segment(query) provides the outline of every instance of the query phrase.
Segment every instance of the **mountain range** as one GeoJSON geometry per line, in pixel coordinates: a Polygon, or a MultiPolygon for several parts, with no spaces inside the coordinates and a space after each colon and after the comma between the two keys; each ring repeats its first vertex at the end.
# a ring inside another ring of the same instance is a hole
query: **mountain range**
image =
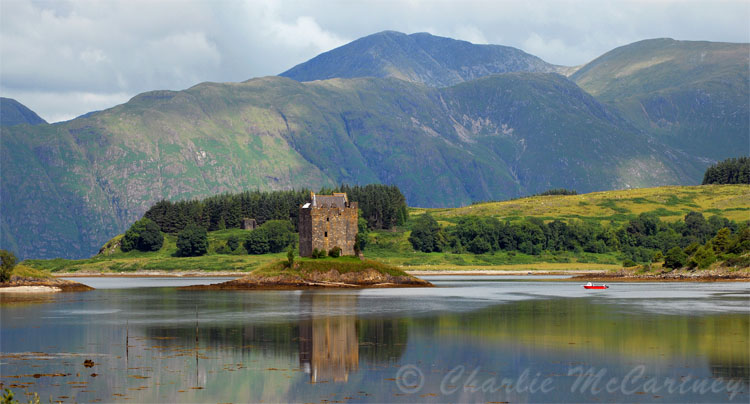
{"type": "Polygon", "coordinates": [[[388,31],[368,36],[318,56],[275,77],[256,78],[240,83],[202,83],[182,91],[154,91],[140,94],[124,104],[58,124],[3,124],[0,153],[2,234],[0,245],[26,258],[81,257],[95,253],[110,237],[123,231],[159,199],[184,199],[249,189],[319,188],[344,182],[362,184],[377,182],[399,185],[411,206],[439,207],[465,205],[477,200],[506,199],[562,187],[580,192],[661,185],[699,183],[706,166],[717,159],[748,154],[748,44],[647,40],[615,49],[579,69],[556,66],[514,48],[474,44],[425,34],[407,35],[388,31]]]}

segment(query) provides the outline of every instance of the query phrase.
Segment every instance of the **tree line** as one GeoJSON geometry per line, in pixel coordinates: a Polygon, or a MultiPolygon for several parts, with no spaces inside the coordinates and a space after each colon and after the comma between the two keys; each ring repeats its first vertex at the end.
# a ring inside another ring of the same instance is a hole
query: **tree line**
{"type": "MultiPolygon", "coordinates": [[[[238,193],[228,193],[214,196],[200,200],[191,200],[174,202],[166,200],[158,201],[143,216],[154,222],[163,232],[175,234],[181,231],[191,223],[211,231],[235,228],[241,228],[243,218],[253,218],[260,225],[271,220],[289,220],[295,231],[298,227],[299,215],[299,207],[310,200],[310,190],[290,190],[286,191],[249,191],[238,193]]],[[[343,185],[332,189],[322,189],[319,194],[329,194],[333,192],[346,192],[350,201],[357,202],[362,215],[370,229],[389,229],[404,223],[409,216],[405,198],[398,187],[379,184],[371,184],[364,186],[343,185]]]]}
{"type": "Polygon", "coordinates": [[[730,158],[712,165],[706,171],[702,183],[703,185],[710,184],[750,184],[750,157],[740,157],[738,158],[730,158]]]}
{"type": "MultiPolygon", "coordinates": [[[[235,194],[227,193],[203,199],[174,202],[163,200],[154,205],[125,232],[120,244],[123,252],[134,250],[145,251],[157,251],[162,248],[164,240],[163,233],[177,234],[177,256],[203,256],[208,250],[207,232],[241,227],[244,218],[253,218],[260,225],[242,240],[232,237],[216,251],[226,254],[239,252],[240,244],[248,254],[277,253],[293,244],[298,227],[300,205],[310,201],[310,190],[293,190],[268,192],[250,191],[235,194]]],[[[359,252],[366,246],[366,235],[369,229],[390,229],[405,222],[409,216],[405,198],[398,187],[378,184],[348,186],[344,184],[337,188],[320,190],[319,194],[330,194],[334,192],[346,192],[349,200],[358,203],[360,217],[355,247],[359,252]]]]}
{"type": "Polygon", "coordinates": [[[682,221],[664,222],[654,213],[643,213],[620,226],[602,225],[597,222],[574,220],[566,222],[557,219],[547,223],[537,217],[511,222],[503,222],[493,217],[466,216],[459,218],[456,225],[441,227],[428,212],[415,220],[409,240],[415,250],[426,252],[448,251],[458,253],[467,252],[479,254],[501,251],[516,251],[537,256],[544,251],[565,251],[599,253],[620,252],[629,261],[646,263],[661,259],[673,248],[679,248],[691,258],[697,252],[706,254],[709,249],[714,253],[714,260],[706,259],[700,262],[702,266],[708,261],[714,262],[718,254],[740,254],[750,250],[750,230],[748,222],[739,223],[717,216],[712,216],[707,220],[700,212],[689,212],[682,221]]]}

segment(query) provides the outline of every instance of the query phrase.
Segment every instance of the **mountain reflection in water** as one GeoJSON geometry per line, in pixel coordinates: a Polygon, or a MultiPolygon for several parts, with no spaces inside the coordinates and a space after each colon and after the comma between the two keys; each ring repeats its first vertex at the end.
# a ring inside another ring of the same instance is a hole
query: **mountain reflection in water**
{"type": "Polygon", "coordinates": [[[595,373],[605,370],[607,378],[622,380],[634,369],[643,368],[644,378],[660,383],[669,380],[730,381],[742,391],[731,401],[747,403],[750,378],[750,317],[748,284],[703,285],[675,283],[667,290],[651,284],[620,284],[606,293],[584,294],[578,283],[450,278],[427,290],[183,291],[168,287],[97,290],[78,294],[56,294],[38,303],[0,304],[0,383],[22,394],[24,388],[40,394],[42,401],[85,402],[312,402],[612,402],[631,401],[690,402],[723,402],[731,396],[726,392],[629,394],[573,389],[572,368],[595,373]],[[554,393],[509,390],[469,391],[465,387],[506,379],[518,381],[524,373],[553,380],[554,393]],[[403,391],[399,370],[409,367],[419,369],[424,375],[420,389],[403,391]],[[465,369],[464,377],[448,384],[448,393],[443,382],[456,369],[465,369]],[[87,358],[96,363],[92,369],[82,365],[87,358]]]}

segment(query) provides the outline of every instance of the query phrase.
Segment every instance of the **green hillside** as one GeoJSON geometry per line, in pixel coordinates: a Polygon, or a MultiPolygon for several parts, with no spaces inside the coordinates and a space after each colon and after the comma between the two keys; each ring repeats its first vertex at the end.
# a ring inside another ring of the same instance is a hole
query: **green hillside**
{"type": "Polygon", "coordinates": [[[338,76],[383,76],[301,82],[282,77],[259,78],[240,83],[203,83],[182,91],[154,91],[138,95],[123,105],[56,124],[3,126],[0,141],[0,245],[23,257],[84,257],[93,254],[104,241],[123,231],[158,199],[180,200],[246,190],[312,189],[344,183],[356,184],[379,183],[398,185],[412,207],[456,207],[483,200],[502,200],[562,187],[580,192],[699,183],[707,166],[717,159],[748,153],[749,121],[748,45],[664,40],[643,41],[614,50],[583,67],[569,79],[551,72],[559,69],[513,48],[478,45],[428,35],[385,32],[357,40],[290,70],[288,75],[301,81],[338,76]]]}
{"type": "Polygon", "coordinates": [[[427,33],[417,33],[409,35],[393,31],[385,31],[358,39],[350,43],[319,55],[284,72],[279,75],[301,81],[325,80],[335,78],[378,77],[390,77],[435,87],[444,87],[490,75],[509,72],[567,72],[569,68],[552,65],[534,56],[515,48],[497,45],[477,45],[469,42],[431,35],[427,33]]]}
{"type": "MultiPolygon", "coordinates": [[[[450,228],[469,216],[492,217],[513,223],[535,218],[548,222],[554,220],[591,222],[614,228],[622,226],[643,213],[654,213],[663,221],[672,222],[683,219],[688,212],[699,212],[709,219],[714,216],[740,222],[747,221],[750,213],[750,188],[746,185],[708,185],[684,187],[666,187],[600,192],[578,195],[538,196],[509,201],[484,203],[458,208],[430,209],[410,208],[410,219],[404,226],[391,230],[373,231],[369,232],[365,256],[413,270],[497,269],[502,270],[561,270],[614,269],[622,267],[622,253],[615,251],[596,253],[580,251],[544,251],[536,256],[515,251],[500,251],[484,254],[445,252],[424,253],[413,250],[408,238],[415,223],[427,211],[443,225],[450,228]]],[[[163,247],[157,252],[121,251],[119,245],[122,235],[118,235],[101,247],[100,253],[90,258],[77,260],[26,260],[24,264],[34,268],[55,272],[87,271],[91,272],[178,271],[220,271],[243,272],[250,271],[268,263],[285,258],[285,253],[254,255],[247,255],[241,248],[230,255],[217,253],[231,236],[243,241],[249,233],[245,230],[231,229],[208,232],[208,254],[201,257],[176,257],[176,237],[166,233],[163,247]]]]}
{"type": "Polygon", "coordinates": [[[750,129],[750,44],[741,44],[654,39],[634,43],[612,50],[584,66],[571,76],[578,85],[601,101],[617,109],[638,128],[654,135],[661,141],[693,155],[715,160],[750,154],[748,136],[750,129]]]}
{"type": "MultiPolygon", "coordinates": [[[[643,213],[656,213],[662,220],[671,221],[683,218],[689,211],[696,211],[708,216],[716,215],[739,222],[750,220],[750,185],[704,185],[702,186],[675,186],[596,192],[586,194],[570,195],[537,196],[500,202],[490,202],[450,209],[429,209],[430,213],[439,220],[446,220],[467,215],[488,216],[511,220],[529,217],[537,217],[544,220],[561,219],[574,219],[621,224],[643,213]]],[[[410,213],[418,214],[425,210],[414,210],[410,213]]]]}
{"type": "Polygon", "coordinates": [[[59,124],[4,128],[1,153],[2,245],[23,257],[80,257],[90,255],[107,239],[121,232],[157,200],[201,197],[228,191],[315,188],[342,183],[382,183],[398,185],[412,206],[459,206],[478,200],[501,199],[536,193],[552,187],[568,187],[583,192],[605,189],[699,182],[703,172],[702,164],[640,136],[625,122],[561,75],[536,73],[513,73],[486,78],[441,90],[393,79],[337,79],[304,83],[274,76],[237,83],[203,83],[183,91],[156,91],[138,95],[125,104],[59,124]]]}
{"type": "Polygon", "coordinates": [[[47,122],[30,109],[14,99],[2,97],[0,97],[0,127],[11,126],[22,124],[26,124],[35,125],[45,123],[47,122]]]}

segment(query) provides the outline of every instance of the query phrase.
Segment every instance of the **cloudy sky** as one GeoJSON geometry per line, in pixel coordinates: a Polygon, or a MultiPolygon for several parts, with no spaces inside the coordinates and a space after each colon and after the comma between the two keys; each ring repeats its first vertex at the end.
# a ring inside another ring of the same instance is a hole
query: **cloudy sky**
{"type": "Polygon", "coordinates": [[[646,38],[665,37],[687,40],[750,42],[750,1],[645,1],[597,0],[472,1],[407,0],[389,1],[323,0],[315,1],[257,0],[155,0],[64,1],[1,0],[0,5],[0,96],[15,98],[51,122],[70,119],[84,113],[117,105],[142,92],[157,89],[181,90],[203,81],[238,81],[281,72],[316,55],[363,36],[388,29],[408,33],[425,32],[474,42],[514,46],[558,65],[580,65],[613,48],[646,38]]]}

